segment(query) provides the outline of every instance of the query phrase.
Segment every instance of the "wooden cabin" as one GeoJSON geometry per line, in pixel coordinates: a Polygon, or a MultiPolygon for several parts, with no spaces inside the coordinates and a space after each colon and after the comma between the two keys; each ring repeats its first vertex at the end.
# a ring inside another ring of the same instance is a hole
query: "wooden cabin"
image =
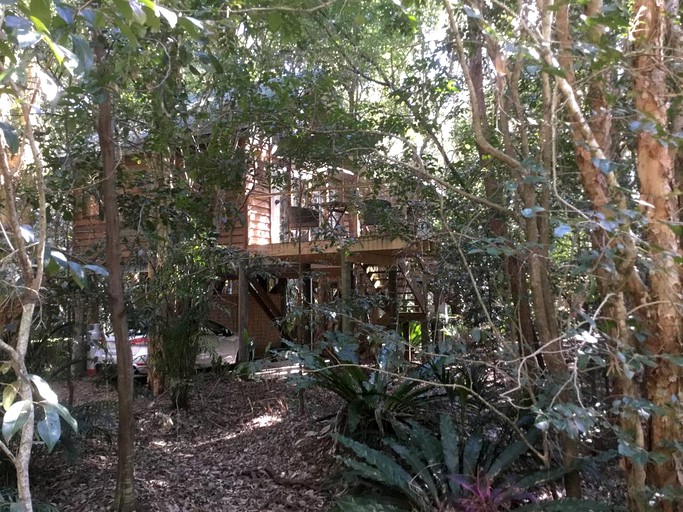
{"type": "MultiPolygon", "coordinates": [[[[341,168],[322,169],[311,172],[299,171],[288,163],[277,163],[265,150],[251,163],[240,190],[215,192],[213,216],[219,244],[241,248],[248,255],[238,275],[226,275],[226,282],[216,297],[211,319],[237,332],[246,332],[253,340],[257,355],[263,354],[266,349],[279,347],[284,337],[314,344],[326,328],[337,328],[351,333],[355,319],[396,328],[407,333],[410,322],[422,322],[424,335],[428,332],[427,321],[436,308],[427,291],[426,277],[420,263],[432,248],[428,233],[406,208],[399,208],[386,192],[372,187],[354,172],[341,168]],[[353,296],[373,296],[383,299],[383,306],[342,316],[335,321],[314,325],[315,314],[311,313],[306,328],[288,326],[282,321],[292,308],[314,310],[316,305],[342,300],[353,296]],[[251,274],[251,261],[275,261],[270,278],[251,274]],[[388,236],[383,226],[385,220],[406,229],[402,236],[388,236]],[[279,173],[279,185],[274,185],[273,172],[279,173]],[[227,210],[239,213],[229,218],[223,214],[227,210]]],[[[82,194],[73,225],[73,249],[77,253],[103,250],[105,234],[104,222],[95,196],[82,194]]],[[[142,242],[130,225],[122,234],[125,258],[134,263],[142,242]]],[[[131,159],[126,161],[125,172],[139,172],[145,165],[131,159]]],[[[121,191],[130,194],[144,194],[145,186],[121,191]]],[[[142,263],[132,265],[136,271],[144,271],[142,263]]]]}

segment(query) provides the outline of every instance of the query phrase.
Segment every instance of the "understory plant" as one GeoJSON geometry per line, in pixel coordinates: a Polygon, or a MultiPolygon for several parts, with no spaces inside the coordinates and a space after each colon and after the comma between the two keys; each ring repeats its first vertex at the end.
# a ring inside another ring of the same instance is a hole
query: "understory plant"
{"type": "Polygon", "coordinates": [[[169,248],[164,258],[160,261],[155,273],[149,283],[145,307],[150,311],[150,371],[153,379],[160,379],[170,395],[173,406],[182,408],[188,405],[190,387],[195,368],[200,328],[209,318],[213,296],[213,291],[220,274],[227,272],[231,267],[232,260],[230,251],[202,239],[187,239],[169,248]]]}
{"type": "MultiPolygon", "coordinates": [[[[392,423],[395,436],[384,439],[380,450],[344,436],[336,438],[350,453],[340,457],[349,470],[349,474],[360,484],[356,492],[341,499],[333,510],[338,512],[443,511],[490,512],[507,510],[534,503],[536,499],[530,490],[561,478],[569,469],[563,467],[538,469],[538,461],[529,453],[541,434],[534,426],[523,431],[523,438],[514,439],[522,430],[523,425],[487,425],[487,429],[479,428],[467,435],[449,415],[444,414],[439,417],[439,428],[434,432],[414,420],[392,423]]],[[[572,502],[570,510],[602,510],[601,505],[588,501],[579,504],[572,502]]]]}
{"type": "MultiPolygon", "coordinates": [[[[411,368],[401,374],[406,378],[399,378],[385,366],[369,367],[359,365],[349,350],[341,350],[330,342],[320,347],[321,354],[297,346],[297,353],[308,375],[306,385],[312,384],[328,390],[343,400],[343,422],[339,429],[356,438],[368,439],[383,435],[395,419],[406,419],[423,413],[430,408],[438,407],[438,402],[443,398],[422,381],[420,368],[411,368]]],[[[340,338],[339,333],[334,333],[335,338],[340,338]]]]}

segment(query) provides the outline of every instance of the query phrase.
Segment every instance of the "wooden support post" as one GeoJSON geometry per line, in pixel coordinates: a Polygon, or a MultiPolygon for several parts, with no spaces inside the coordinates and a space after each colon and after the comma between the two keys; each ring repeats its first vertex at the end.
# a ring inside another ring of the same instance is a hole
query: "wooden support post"
{"type": "Polygon", "coordinates": [[[397,329],[398,316],[397,277],[398,273],[397,268],[394,266],[389,269],[388,274],[389,313],[390,323],[390,328],[397,329]]]}
{"type": "Polygon", "coordinates": [[[408,361],[412,361],[411,360],[410,331],[411,321],[404,321],[400,327],[401,328],[402,336],[405,342],[404,358],[408,361]]]}
{"type": "Polygon", "coordinates": [[[424,351],[431,342],[431,331],[429,319],[427,318],[421,322],[421,346],[424,351]]]}
{"type": "Polygon", "coordinates": [[[240,346],[238,356],[238,363],[247,362],[249,359],[248,310],[249,296],[249,282],[246,269],[248,264],[247,261],[240,264],[238,271],[238,331],[240,338],[240,346]]]}
{"type": "Polygon", "coordinates": [[[313,331],[313,324],[311,316],[311,309],[312,295],[311,286],[312,282],[310,276],[311,265],[306,263],[300,263],[301,305],[302,311],[306,311],[306,315],[302,314],[299,326],[299,344],[309,343],[309,348],[313,349],[313,341],[312,337],[313,331]]]}
{"type": "MultiPolygon", "coordinates": [[[[349,305],[352,293],[352,264],[347,261],[346,255],[342,252],[340,256],[341,264],[341,292],[342,298],[347,305],[349,305]]],[[[352,333],[351,311],[345,311],[342,317],[341,325],[343,334],[351,335],[352,333]]]]}

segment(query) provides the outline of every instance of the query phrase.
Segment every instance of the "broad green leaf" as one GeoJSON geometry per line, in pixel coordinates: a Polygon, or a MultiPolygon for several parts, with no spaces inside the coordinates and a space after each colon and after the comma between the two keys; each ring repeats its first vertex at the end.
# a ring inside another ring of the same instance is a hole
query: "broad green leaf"
{"type": "Polygon", "coordinates": [[[152,32],[158,32],[161,27],[161,22],[157,10],[149,7],[145,3],[142,7],[146,17],[146,26],[148,26],[152,32]]]}
{"type": "Polygon", "coordinates": [[[36,237],[34,232],[31,226],[25,224],[20,226],[20,234],[26,243],[35,243],[36,237]]]}
{"type": "Polygon", "coordinates": [[[46,25],[38,18],[34,17],[36,16],[32,16],[29,18],[39,33],[49,35],[50,32],[46,25]]]}
{"type": "Polygon", "coordinates": [[[483,440],[480,434],[475,432],[469,436],[465,444],[463,452],[463,475],[468,476],[476,476],[476,471],[481,451],[483,444],[483,440]]]}
{"type": "MultiPolygon", "coordinates": [[[[520,457],[528,451],[528,445],[520,440],[509,445],[499,454],[486,471],[487,476],[494,478],[503,471],[509,469],[515,462],[519,461],[520,457]]],[[[530,432],[529,437],[539,433],[539,430],[534,429],[530,432]]]]}
{"type": "Polygon", "coordinates": [[[161,6],[156,6],[157,11],[167,22],[171,28],[175,28],[175,27],[178,22],[178,15],[174,12],[161,6]]]}
{"type": "Polygon", "coordinates": [[[466,15],[471,18],[478,19],[482,19],[482,16],[480,12],[476,9],[466,5],[464,5],[463,8],[465,12],[466,15]]]}
{"type": "Polygon", "coordinates": [[[129,4],[132,12],[132,20],[141,25],[144,25],[147,19],[147,17],[140,3],[136,0],[129,0],[129,4]]]}
{"type": "Polygon", "coordinates": [[[195,37],[199,37],[205,29],[204,23],[194,18],[185,15],[179,17],[177,21],[178,25],[191,35],[195,37]]]}
{"type": "Polygon", "coordinates": [[[572,231],[571,227],[569,225],[565,224],[559,224],[554,230],[554,234],[557,238],[561,238],[571,233],[572,231]]]}
{"type": "Polygon", "coordinates": [[[268,29],[273,33],[277,33],[280,29],[282,27],[283,21],[282,13],[277,11],[273,11],[268,14],[267,21],[268,29]]]}
{"type": "Polygon", "coordinates": [[[17,379],[17,381],[7,384],[3,390],[3,394],[2,398],[3,402],[3,408],[5,411],[9,410],[15,399],[19,388],[20,383],[17,379]]]}
{"type": "Polygon", "coordinates": [[[115,22],[116,27],[120,30],[121,34],[126,37],[131,47],[137,48],[138,44],[138,39],[134,32],[131,29],[129,25],[121,20],[116,19],[115,22]]]}
{"type": "Polygon", "coordinates": [[[51,25],[51,4],[50,0],[30,0],[29,10],[30,16],[38,19],[44,26],[48,32],[51,25]]]}
{"type": "Polygon", "coordinates": [[[90,264],[86,264],[84,268],[104,277],[108,277],[109,273],[106,268],[103,267],[98,265],[90,264]]]}
{"type": "Polygon", "coordinates": [[[5,141],[11,153],[12,154],[16,154],[19,149],[19,138],[16,132],[12,126],[4,122],[0,122],[0,129],[3,133],[5,141]]]}
{"type": "Polygon", "coordinates": [[[530,218],[535,217],[538,213],[545,212],[545,208],[538,206],[533,206],[531,207],[522,209],[522,216],[526,218],[530,218]]]}
{"type": "Polygon", "coordinates": [[[66,23],[70,25],[75,21],[76,11],[73,7],[62,2],[57,1],[55,4],[55,8],[60,18],[66,23]]]}
{"type": "Polygon", "coordinates": [[[44,39],[52,51],[59,64],[63,65],[66,70],[71,74],[73,74],[78,66],[79,62],[75,54],[70,50],[54,42],[51,38],[44,36],[44,39]]]}
{"type": "Polygon", "coordinates": [[[51,404],[58,403],[58,398],[55,392],[51,388],[47,382],[40,376],[32,374],[29,376],[35,387],[38,393],[46,403],[51,404]]]}
{"type": "Polygon", "coordinates": [[[44,265],[47,275],[52,276],[56,275],[61,269],[60,265],[53,259],[52,258],[48,258],[44,260],[44,265]]]}
{"type": "Polygon", "coordinates": [[[78,65],[75,71],[76,74],[80,75],[92,69],[94,62],[94,57],[92,49],[88,41],[76,35],[70,35],[72,41],[74,54],[76,55],[78,61],[78,65]]]}
{"type": "Polygon", "coordinates": [[[133,11],[130,4],[127,0],[114,0],[114,3],[119,12],[127,22],[133,18],[133,11]]]}
{"type": "Polygon", "coordinates": [[[9,443],[14,434],[20,430],[26,423],[33,406],[32,402],[28,400],[23,400],[15,403],[8,409],[3,418],[2,431],[3,436],[6,443],[9,443]]]}
{"type": "Polygon", "coordinates": [[[62,405],[58,403],[46,405],[44,406],[48,408],[54,409],[60,417],[66,421],[69,426],[76,432],[78,431],[78,424],[77,422],[70,413],[67,408],[62,405]]]}
{"type": "MultiPolygon", "coordinates": [[[[443,448],[444,460],[448,474],[452,475],[460,473],[460,448],[459,437],[452,420],[451,416],[443,413],[440,417],[440,425],[441,441],[443,448]]],[[[460,492],[460,486],[453,480],[449,478],[449,487],[453,496],[457,497],[460,492]]]]}
{"type": "Polygon", "coordinates": [[[49,255],[50,259],[55,261],[61,268],[67,268],[68,266],[68,261],[66,257],[62,252],[54,250],[51,250],[49,255]]]}
{"type": "Polygon", "coordinates": [[[69,261],[68,263],[70,275],[71,275],[74,281],[81,289],[85,288],[86,282],[86,275],[84,270],[82,266],[75,262],[69,261]]]}
{"type": "Polygon", "coordinates": [[[46,407],[45,410],[45,418],[37,423],[37,430],[38,434],[45,444],[49,452],[51,452],[61,437],[61,423],[59,415],[56,410],[46,407]]]}

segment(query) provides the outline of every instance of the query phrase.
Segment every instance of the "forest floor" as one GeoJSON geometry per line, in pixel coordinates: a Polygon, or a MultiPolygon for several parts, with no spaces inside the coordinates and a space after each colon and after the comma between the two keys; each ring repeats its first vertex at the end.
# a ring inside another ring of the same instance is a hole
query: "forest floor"
{"type": "MultiPolygon", "coordinates": [[[[206,373],[197,377],[192,393],[192,402],[188,410],[173,409],[167,395],[152,399],[143,393],[135,399],[135,480],[139,511],[179,512],[218,511],[327,511],[339,490],[340,485],[331,486],[335,469],[329,432],[340,403],[325,391],[312,389],[305,392],[305,412],[301,415],[299,398],[293,385],[278,379],[246,381],[206,373]]],[[[52,454],[37,451],[32,461],[32,485],[36,500],[56,505],[62,512],[110,510],[115,488],[116,462],[116,434],[110,441],[102,432],[91,429],[89,436],[76,438],[75,447],[80,453],[72,461],[63,447],[52,454]]],[[[116,390],[110,385],[97,387],[92,380],[76,382],[73,406],[97,404],[98,410],[90,413],[94,418],[101,408],[109,410],[110,417],[115,418],[116,390]]],[[[68,396],[66,389],[55,385],[64,404],[68,396]]]]}

